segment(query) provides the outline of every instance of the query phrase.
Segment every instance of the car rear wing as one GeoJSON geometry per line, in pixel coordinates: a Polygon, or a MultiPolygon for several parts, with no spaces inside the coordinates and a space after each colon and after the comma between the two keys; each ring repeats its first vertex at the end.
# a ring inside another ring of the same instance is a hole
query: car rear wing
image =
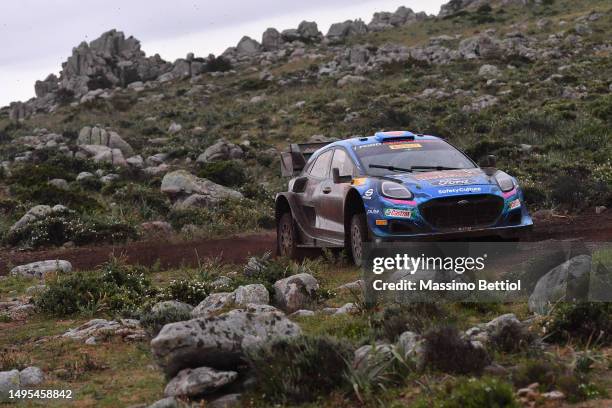
{"type": "Polygon", "coordinates": [[[288,151],[281,153],[281,173],[283,177],[291,177],[300,173],[303,169],[311,156],[318,150],[332,142],[316,142],[314,143],[310,143],[290,144],[288,151]]]}

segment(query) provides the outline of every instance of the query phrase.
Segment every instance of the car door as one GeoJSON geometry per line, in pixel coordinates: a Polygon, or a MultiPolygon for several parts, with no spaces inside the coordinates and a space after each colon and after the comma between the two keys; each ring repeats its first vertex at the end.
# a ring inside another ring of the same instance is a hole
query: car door
{"type": "Polygon", "coordinates": [[[321,196],[327,194],[322,191],[323,185],[328,179],[330,170],[329,170],[333,153],[331,149],[318,155],[315,159],[313,165],[309,167],[308,173],[305,176],[307,180],[304,192],[300,194],[299,201],[304,222],[304,226],[309,229],[309,233],[317,238],[325,236],[324,221],[321,204],[321,196]]]}
{"type": "Polygon", "coordinates": [[[354,177],[356,168],[352,160],[346,151],[342,148],[335,148],[330,169],[329,176],[322,184],[322,191],[321,206],[323,211],[324,229],[331,238],[339,240],[344,240],[344,201],[347,193],[351,186],[350,183],[342,183],[334,184],[332,170],[338,167],[340,176],[347,176],[354,177]]]}

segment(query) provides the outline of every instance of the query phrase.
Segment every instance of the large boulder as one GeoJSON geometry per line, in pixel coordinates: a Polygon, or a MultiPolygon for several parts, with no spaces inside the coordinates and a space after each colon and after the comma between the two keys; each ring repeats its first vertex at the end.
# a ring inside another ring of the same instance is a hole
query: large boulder
{"type": "Polygon", "coordinates": [[[45,260],[14,267],[11,271],[11,275],[15,276],[19,276],[40,278],[44,278],[47,274],[56,272],[63,273],[70,273],[72,270],[72,266],[70,262],[65,260],[45,260]]]}
{"type": "Polygon", "coordinates": [[[214,144],[208,147],[197,159],[197,163],[205,163],[224,160],[237,159],[241,158],[243,155],[243,151],[240,146],[234,144],[223,139],[220,139],[214,144]]]}
{"type": "Polygon", "coordinates": [[[29,387],[38,385],[43,382],[44,378],[44,374],[42,370],[38,367],[30,366],[20,371],[20,385],[23,387],[29,387]]]}
{"type": "Polygon", "coordinates": [[[209,295],[194,308],[191,312],[192,317],[196,318],[201,317],[207,317],[234,304],[235,298],[234,292],[220,292],[216,293],[213,293],[209,295]]]}
{"type": "Polygon", "coordinates": [[[319,288],[317,280],[311,275],[307,273],[301,273],[277,281],[274,285],[274,299],[277,305],[288,313],[294,312],[298,310],[311,308],[316,299],[316,293],[319,288]]]}
{"type": "Polygon", "coordinates": [[[302,21],[299,25],[297,29],[300,39],[305,42],[315,42],[320,41],[322,37],[322,33],[318,29],[317,23],[315,22],[302,21]]]}
{"type": "Polygon", "coordinates": [[[162,180],[161,187],[161,192],[173,197],[186,196],[196,194],[204,196],[213,201],[229,198],[234,198],[238,199],[243,197],[241,193],[208,180],[200,178],[184,170],[178,170],[166,174],[162,180]]]}
{"type": "Polygon", "coordinates": [[[237,372],[231,371],[220,371],[206,367],[200,367],[193,369],[188,368],[180,371],[167,385],[165,389],[165,395],[169,397],[174,396],[179,396],[194,397],[203,394],[209,394],[234,381],[238,376],[237,372]]]}
{"type": "Polygon", "coordinates": [[[265,51],[274,51],[279,49],[283,45],[283,40],[279,31],[274,28],[269,28],[262,34],[262,46],[265,51]]]}
{"type": "Polygon", "coordinates": [[[115,166],[123,167],[127,167],[127,162],[121,150],[120,149],[112,148],[102,145],[79,145],[79,151],[77,156],[90,158],[97,163],[109,163],[115,166]]]}
{"type": "Polygon", "coordinates": [[[0,371],[0,401],[8,401],[10,396],[9,394],[11,390],[15,391],[20,389],[20,374],[19,370],[14,369],[9,371],[0,371]]]}
{"type": "Polygon", "coordinates": [[[345,22],[337,23],[332,24],[329,29],[326,38],[332,43],[342,43],[345,39],[354,35],[363,34],[367,33],[368,29],[366,25],[362,20],[358,19],[359,20],[346,20],[345,22]]]}
{"type": "Polygon", "coordinates": [[[130,157],[134,155],[133,148],[116,132],[96,126],[92,127],[86,126],[80,130],[76,145],[99,145],[106,146],[112,149],[119,149],[125,157],[130,157]]]}
{"type": "Polygon", "coordinates": [[[245,35],[239,42],[236,47],[236,53],[239,55],[244,55],[251,56],[256,54],[261,51],[261,45],[255,40],[245,35]]]}
{"type": "Polygon", "coordinates": [[[10,231],[13,232],[25,227],[29,224],[35,221],[43,219],[51,215],[60,214],[70,211],[65,207],[61,205],[57,205],[53,207],[46,205],[38,205],[33,207],[25,214],[14,224],[11,226],[10,231]]]}
{"type": "Polygon", "coordinates": [[[264,285],[260,284],[248,284],[250,285],[239,286],[234,292],[234,300],[237,305],[244,306],[248,304],[269,304],[269,295],[268,291],[264,285]]]}
{"type": "Polygon", "coordinates": [[[173,323],[164,326],[158,335],[151,342],[152,351],[161,366],[168,375],[174,375],[182,369],[206,366],[218,369],[228,370],[235,369],[242,360],[248,350],[275,339],[295,337],[301,335],[301,329],[281,312],[268,306],[250,305],[242,309],[237,309],[215,317],[193,319],[188,321],[173,323]]]}
{"type": "Polygon", "coordinates": [[[528,300],[529,310],[536,313],[543,314],[549,310],[550,306],[560,300],[568,301],[577,300],[586,300],[588,294],[590,277],[592,266],[592,261],[590,255],[579,255],[567,261],[556,267],[540,278],[528,300]]]}

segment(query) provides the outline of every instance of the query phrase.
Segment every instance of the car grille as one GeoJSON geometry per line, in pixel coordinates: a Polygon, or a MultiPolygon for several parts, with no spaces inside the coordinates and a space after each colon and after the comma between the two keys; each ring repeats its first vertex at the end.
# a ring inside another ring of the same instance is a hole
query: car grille
{"type": "Polygon", "coordinates": [[[498,218],[503,210],[504,200],[500,197],[492,195],[472,195],[470,196],[462,196],[433,199],[423,204],[419,208],[420,212],[425,220],[434,227],[440,229],[455,229],[487,226],[493,224],[498,218]]]}

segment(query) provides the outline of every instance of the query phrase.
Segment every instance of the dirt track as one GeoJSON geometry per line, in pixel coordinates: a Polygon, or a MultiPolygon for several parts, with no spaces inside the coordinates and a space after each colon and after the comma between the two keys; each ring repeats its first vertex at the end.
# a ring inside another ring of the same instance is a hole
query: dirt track
{"type": "MultiPolygon", "coordinates": [[[[276,237],[273,231],[240,235],[217,239],[204,239],[180,242],[159,240],[153,241],[143,241],[114,245],[28,251],[5,250],[0,253],[0,275],[7,274],[9,266],[48,259],[64,259],[70,261],[75,269],[91,269],[107,260],[111,254],[126,256],[128,262],[148,266],[158,262],[164,268],[184,265],[195,266],[201,259],[219,256],[226,263],[242,263],[250,255],[261,254],[267,251],[274,251],[276,237]]],[[[533,231],[527,239],[531,241],[554,239],[582,238],[588,241],[612,241],[612,211],[599,215],[586,215],[570,217],[553,217],[549,219],[536,221],[533,231]]]]}

